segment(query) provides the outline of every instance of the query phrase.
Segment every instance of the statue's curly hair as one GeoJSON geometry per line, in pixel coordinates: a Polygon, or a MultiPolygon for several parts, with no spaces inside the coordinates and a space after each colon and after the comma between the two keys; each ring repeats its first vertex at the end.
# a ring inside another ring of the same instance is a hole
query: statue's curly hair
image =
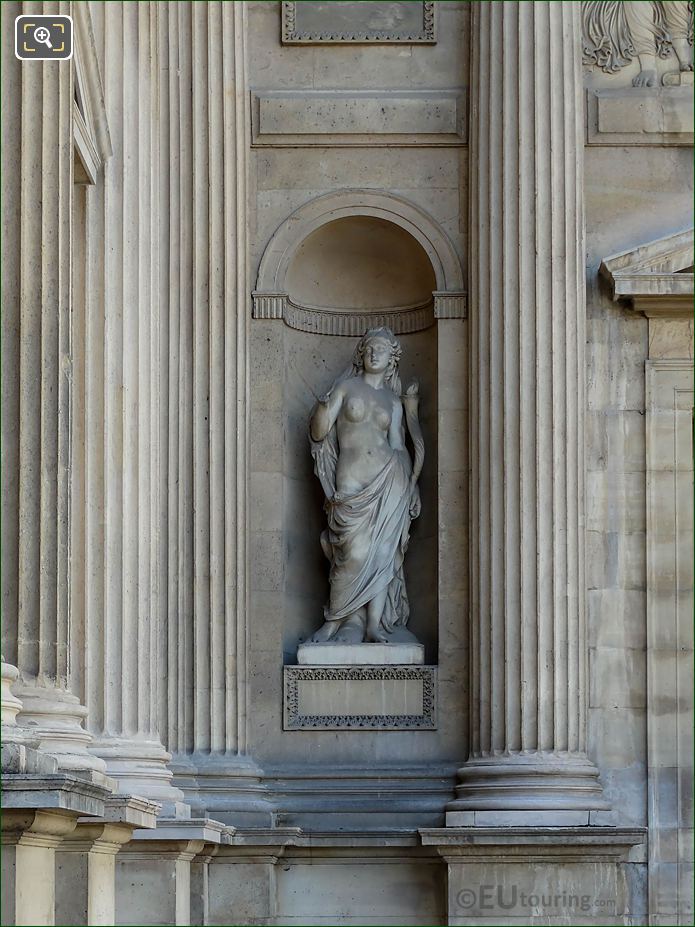
{"type": "Polygon", "coordinates": [[[384,376],[384,383],[391,388],[394,393],[400,397],[402,388],[398,370],[402,351],[401,345],[391,330],[385,327],[380,327],[369,330],[363,335],[354,351],[352,362],[353,370],[353,375],[357,375],[364,370],[364,352],[369,341],[376,338],[387,341],[391,349],[388,367],[384,376]]]}

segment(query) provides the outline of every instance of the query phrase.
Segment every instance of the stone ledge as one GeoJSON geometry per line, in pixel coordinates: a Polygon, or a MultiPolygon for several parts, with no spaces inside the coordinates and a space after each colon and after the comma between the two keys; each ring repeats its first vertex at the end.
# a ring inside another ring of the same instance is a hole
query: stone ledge
{"type": "Polygon", "coordinates": [[[555,857],[574,857],[626,858],[632,848],[644,844],[647,839],[647,829],[638,827],[586,826],[547,826],[531,827],[527,826],[511,827],[507,826],[422,828],[419,833],[423,846],[436,846],[442,856],[463,856],[520,857],[525,861],[555,857]]]}
{"type": "Polygon", "coordinates": [[[424,665],[424,645],[417,643],[368,643],[352,644],[328,642],[324,643],[308,643],[299,644],[297,655],[298,663],[302,665],[320,666],[405,665],[424,665]]]}
{"type": "Polygon", "coordinates": [[[110,790],[80,777],[60,774],[48,775],[14,774],[4,774],[2,780],[2,805],[5,810],[35,809],[64,810],[82,815],[102,817],[106,801],[112,794],[110,790]]]}
{"type": "Polygon", "coordinates": [[[156,829],[138,829],[133,832],[133,841],[200,841],[217,844],[221,843],[228,829],[226,825],[221,822],[207,818],[191,818],[187,819],[167,818],[158,818],[156,829]]]}

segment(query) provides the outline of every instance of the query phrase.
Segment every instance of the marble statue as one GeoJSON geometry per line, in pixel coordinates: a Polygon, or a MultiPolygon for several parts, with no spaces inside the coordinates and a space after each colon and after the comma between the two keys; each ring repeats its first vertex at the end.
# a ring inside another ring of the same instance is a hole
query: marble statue
{"type": "Polygon", "coordinates": [[[617,71],[638,56],[640,71],[631,83],[638,87],[654,87],[657,82],[657,57],[666,58],[675,50],[681,72],[693,71],[693,0],[632,0],[625,2],[618,0],[586,0],[582,5],[583,21],[583,50],[585,63],[596,64],[608,73],[617,71]]]}
{"type": "Polygon", "coordinates": [[[363,642],[415,642],[415,637],[406,628],[409,610],[403,567],[411,520],[419,516],[421,505],[417,483],[424,460],[424,443],[418,419],[418,383],[414,380],[402,394],[398,370],[402,349],[392,332],[386,328],[368,330],[357,345],[351,364],[326,395],[318,399],[310,420],[310,438],[315,470],[325,492],[328,527],[321,535],[322,548],[330,563],[330,597],[324,612],[325,623],[313,634],[312,642],[358,643],[363,642]],[[414,445],[413,461],[405,444],[405,425],[414,445]]]}

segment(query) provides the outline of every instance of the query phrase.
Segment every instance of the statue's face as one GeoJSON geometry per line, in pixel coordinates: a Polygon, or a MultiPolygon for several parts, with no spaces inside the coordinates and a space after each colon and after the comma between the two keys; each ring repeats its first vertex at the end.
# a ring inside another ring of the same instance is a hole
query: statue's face
{"type": "Polygon", "coordinates": [[[364,368],[367,373],[382,373],[386,371],[389,365],[392,349],[390,343],[384,339],[380,338],[373,338],[368,341],[364,349],[363,358],[364,368]]]}

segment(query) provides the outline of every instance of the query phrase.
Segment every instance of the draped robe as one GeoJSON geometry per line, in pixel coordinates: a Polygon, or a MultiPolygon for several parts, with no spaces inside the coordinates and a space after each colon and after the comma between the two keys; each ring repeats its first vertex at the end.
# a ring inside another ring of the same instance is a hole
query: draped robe
{"type": "Polygon", "coordinates": [[[335,477],[339,451],[336,424],[322,441],[311,441],[315,470],[326,495],[325,509],[329,526],[321,538],[323,550],[330,562],[330,599],[323,613],[326,621],[342,620],[359,611],[381,592],[387,589],[387,598],[381,622],[387,632],[406,625],[410,613],[403,571],[403,561],[409,539],[412,462],[406,449],[393,450],[386,464],[370,483],[356,493],[337,492],[335,477]]]}

